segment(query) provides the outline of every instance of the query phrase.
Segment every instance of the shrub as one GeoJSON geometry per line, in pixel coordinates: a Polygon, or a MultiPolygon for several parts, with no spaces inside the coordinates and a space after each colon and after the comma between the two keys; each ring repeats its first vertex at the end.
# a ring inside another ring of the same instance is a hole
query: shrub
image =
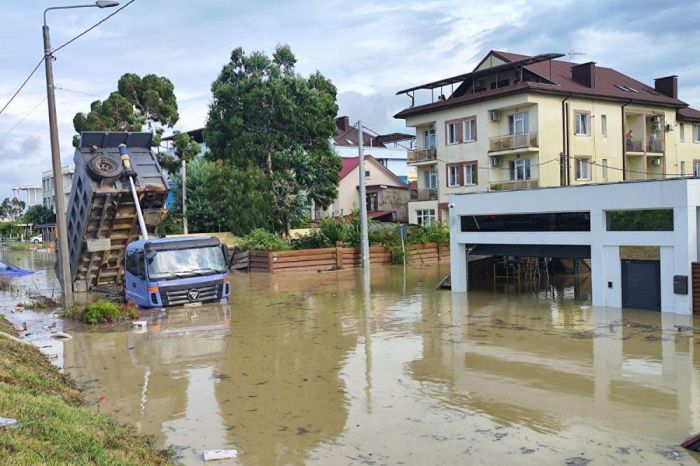
{"type": "Polygon", "coordinates": [[[269,249],[276,251],[288,250],[290,247],[288,243],[277,234],[259,228],[253,230],[247,235],[241,237],[238,244],[243,250],[254,251],[265,251],[269,249]]]}
{"type": "Polygon", "coordinates": [[[114,323],[134,319],[139,317],[136,307],[133,303],[118,304],[103,300],[99,300],[86,306],[74,305],[66,310],[65,315],[67,317],[82,321],[87,324],[91,325],[105,323],[114,323]]]}

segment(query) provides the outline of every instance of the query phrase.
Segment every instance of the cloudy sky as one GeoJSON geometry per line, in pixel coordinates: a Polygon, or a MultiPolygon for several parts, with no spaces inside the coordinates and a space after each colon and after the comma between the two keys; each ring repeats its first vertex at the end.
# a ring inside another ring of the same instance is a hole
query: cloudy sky
{"type": "MultiPolygon", "coordinates": [[[[156,73],[174,81],[181,115],[176,129],[187,130],[204,126],[212,83],[234,47],[271,52],[278,43],[288,43],[298,58],[297,71],[306,75],[318,69],[338,87],[340,112],[380,132],[404,129],[402,123],[391,116],[410,102],[407,97],[394,95],[399,89],[470,70],[489,49],[531,54],[574,50],[586,54],[575,58],[614,68],[652,85],[655,77],[678,74],[680,98],[700,109],[700,67],[698,49],[700,41],[700,1],[518,0],[481,2],[466,0],[305,1],[169,0],[138,0],[95,30],[58,52],[54,66],[62,158],[67,164],[72,158],[72,118],[76,112],[87,111],[92,100],[109,96],[123,72],[156,73]]],[[[0,199],[10,195],[11,185],[40,184],[42,171],[51,169],[43,67],[0,117],[0,199]]],[[[42,56],[41,17],[44,7],[81,3],[61,0],[2,0],[0,38],[0,109],[42,56]]],[[[53,46],[63,43],[111,11],[93,8],[49,13],[53,46]]]]}

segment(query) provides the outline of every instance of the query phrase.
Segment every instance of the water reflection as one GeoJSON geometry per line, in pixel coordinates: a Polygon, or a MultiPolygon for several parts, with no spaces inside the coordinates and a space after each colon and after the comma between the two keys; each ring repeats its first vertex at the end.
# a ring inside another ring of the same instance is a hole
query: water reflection
{"type": "MultiPolygon", "coordinates": [[[[238,448],[240,464],[450,464],[559,463],[578,455],[601,462],[662,463],[676,454],[674,447],[691,431],[700,430],[700,369],[690,319],[656,314],[590,308],[588,281],[556,277],[549,286],[505,290],[488,287],[466,295],[434,290],[449,267],[376,267],[368,277],[361,271],[300,275],[232,275],[233,294],[228,307],[219,305],[149,314],[148,331],[103,334],[74,331],[75,339],[66,345],[66,368],[88,387],[91,399],[108,396],[102,409],[179,448],[182,461],[199,465],[203,448],[238,448]]],[[[686,452],[678,452],[680,459],[690,459],[686,452]]]]}

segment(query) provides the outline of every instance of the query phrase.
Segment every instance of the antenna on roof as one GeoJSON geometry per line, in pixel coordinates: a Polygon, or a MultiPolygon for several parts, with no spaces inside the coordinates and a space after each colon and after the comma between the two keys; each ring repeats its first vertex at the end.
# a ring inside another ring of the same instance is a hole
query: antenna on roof
{"type": "Polygon", "coordinates": [[[573,57],[576,56],[581,56],[586,54],[584,53],[575,51],[572,49],[571,40],[569,40],[569,49],[567,54],[568,56],[570,65],[573,65],[573,57]]]}

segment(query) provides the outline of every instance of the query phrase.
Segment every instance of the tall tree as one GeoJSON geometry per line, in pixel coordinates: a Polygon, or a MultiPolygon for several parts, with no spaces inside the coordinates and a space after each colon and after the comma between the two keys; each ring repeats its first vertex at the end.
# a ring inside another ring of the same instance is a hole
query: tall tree
{"type": "Polygon", "coordinates": [[[26,205],[24,201],[22,201],[15,197],[11,198],[5,198],[0,206],[0,218],[4,218],[9,220],[14,221],[21,217],[26,205]]]}
{"type": "Polygon", "coordinates": [[[55,214],[53,210],[41,204],[38,204],[33,206],[29,207],[24,215],[24,222],[27,223],[37,225],[42,225],[55,222],[55,214]]]}
{"type": "MultiPolygon", "coordinates": [[[[126,73],[119,79],[117,89],[104,101],[96,100],[91,105],[90,112],[86,114],[81,112],[75,115],[73,122],[75,130],[79,133],[83,131],[141,131],[145,126],[155,134],[154,145],[158,147],[164,127],[173,127],[179,118],[174,86],[169,79],[152,74],[146,75],[142,78],[134,73],[126,73]]],[[[77,146],[80,138],[77,134],[73,139],[73,145],[77,146]]]]}
{"type": "Polygon", "coordinates": [[[188,163],[201,152],[201,148],[199,144],[189,136],[189,134],[176,131],[173,136],[172,153],[162,152],[159,155],[159,162],[162,168],[166,169],[173,176],[181,168],[182,162],[188,163]]]}
{"type": "Polygon", "coordinates": [[[258,199],[266,206],[271,206],[270,218],[259,217],[256,225],[287,233],[291,224],[305,216],[311,202],[325,209],[336,197],[341,159],[331,149],[330,140],[335,131],[335,118],[337,111],[335,86],[318,72],[307,78],[295,73],[296,58],[287,45],[277,47],[271,58],[257,51],[247,56],[240,47],[232,51],[230,59],[212,85],[212,98],[205,135],[210,158],[227,162],[240,172],[262,177],[266,182],[253,186],[251,191],[245,194],[251,199],[258,199]]]}

